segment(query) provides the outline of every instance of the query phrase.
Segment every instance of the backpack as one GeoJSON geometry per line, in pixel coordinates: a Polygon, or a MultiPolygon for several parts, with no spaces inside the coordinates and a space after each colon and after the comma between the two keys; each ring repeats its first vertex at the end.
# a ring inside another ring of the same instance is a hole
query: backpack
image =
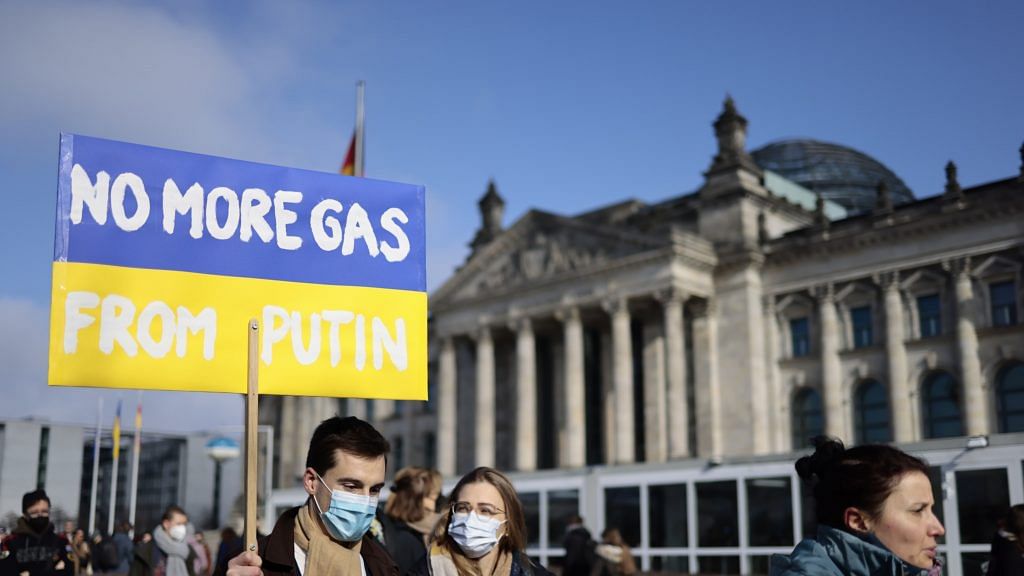
{"type": "Polygon", "coordinates": [[[102,570],[113,570],[119,567],[120,562],[118,550],[116,543],[112,538],[104,538],[100,543],[96,555],[96,560],[102,570]]]}

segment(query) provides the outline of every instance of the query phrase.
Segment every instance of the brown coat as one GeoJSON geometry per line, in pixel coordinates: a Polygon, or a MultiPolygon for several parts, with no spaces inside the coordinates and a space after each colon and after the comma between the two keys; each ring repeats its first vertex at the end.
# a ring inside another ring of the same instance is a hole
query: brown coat
{"type": "MultiPolygon", "coordinates": [[[[263,562],[262,569],[265,576],[299,576],[299,571],[295,561],[294,536],[296,517],[299,508],[293,508],[281,515],[270,535],[260,540],[260,555],[263,562]]],[[[398,576],[400,571],[386,551],[373,537],[368,534],[363,537],[360,552],[368,576],[398,576]]]]}

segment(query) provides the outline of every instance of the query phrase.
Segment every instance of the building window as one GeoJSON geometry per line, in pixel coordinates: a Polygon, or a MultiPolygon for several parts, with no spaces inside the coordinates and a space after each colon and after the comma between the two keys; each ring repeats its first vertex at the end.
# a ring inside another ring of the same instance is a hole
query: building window
{"type": "Polygon", "coordinates": [[[873,342],[872,310],[870,306],[862,306],[850,310],[851,321],[853,329],[853,340],[854,348],[861,348],[871,346],[873,342]]]}
{"type": "Polygon", "coordinates": [[[791,546],[793,542],[793,514],[791,481],[789,477],[777,477],[773,478],[746,479],[748,521],[747,525],[749,546],[791,546]]]}
{"type": "Polygon", "coordinates": [[[1015,281],[1006,281],[991,284],[989,288],[990,292],[992,323],[993,326],[1009,326],[1017,324],[1017,313],[1016,290],[1015,281]]]}
{"type": "Polygon", "coordinates": [[[998,427],[998,431],[1003,433],[1024,431],[1024,363],[1015,362],[1003,368],[997,377],[996,394],[996,400],[998,427]]]}
{"type": "Polygon", "coordinates": [[[929,375],[926,379],[923,386],[923,395],[924,434],[926,438],[937,438],[959,436],[963,435],[963,430],[960,405],[960,395],[957,383],[950,373],[943,371],[937,371],[929,375]]]}
{"type": "Polygon", "coordinates": [[[548,547],[562,547],[562,540],[565,535],[569,517],[580,514],[579,505],[579,490],[575,489],[565,489],[547,491],[547,503],[548,547]]]}
{"type": "Polygon", "coordinates": [[[737,485],[735,480],[696,483],[698,547],[730,547],[739,545],[738,505],[737,500],[737,485]]]}
{"type": "Polygon", "coordinates": [[[404,467],[405,463],[404,446],[402,437],[397,436],[392,438],[391,447],[391,454],[394,464],[396,470],[404,467]]]}
{"type": "Polygon", "coordinates": [[[822,435],[824,430],[821,397],[817,390],[810,388],[804,388],[797,393],[794,398],[792,414],[793,421],[792,426],[792,445],[794,450],[806,447],[812,446],[811,440],[816,436],[822,435]]]}
{"type": "Polygon", "coordinates": [[[991,540],[993,527],[992,520],[1005,514],[1011,503],[1009,491],[1008,472],[1006,468],[958,471],[955,475],[961,544],[985,544],[991,540]]]}
{"type": "Polygon", "coordinates": [[[941,312],[940,299],[938,294],[931,294],[929,295],[921,296],[917,298],[920,337],[925,338],[934,336],[938,336],[941,332],[941,312]]]}
{"type": "Polygon", "coordinates": [[[626,487],[609,487],[604,489],[605,526],[618,528],[625,542],[632,547],[640,546],[641,541],[641,529],[640,518],[641,514],[640,501],[640,489],[636,486],[628,486],[626,487]]]}
{"type": "Polygon", "coordinates": [[[47,466],[48,460],[50,433],[50,428],[45,426],[41,427],[39,451],[38,452],[37,477],[37,488],[42,489],[46,487],[47,466]]]}
{"type": "Polygon", "coordinates": [[[807,356],[810,352],[810,345],[809,322],[807,316],[790,320],[790,327],[792,350],[792,357],[798,357],[807,356]]]}
{"type": "Polygon", "coordinates": [[[855,417],[856,425],[855,436],[857,444],[888,442],[892,440],[890,421],[890,413],[887,392],[884,386],[876,380],[871,379],[865,381],[858,387],[855,397],[855,417]]]}
{"type": "Polygon", "coordinates": [[[650,534],[649,538],[651,547],[657,548],[674,547],[682,548],[688,546],[687,501],[687,484],[680,483],[667,485],[651,485],[648,489],[648,503],[650,534]]]}

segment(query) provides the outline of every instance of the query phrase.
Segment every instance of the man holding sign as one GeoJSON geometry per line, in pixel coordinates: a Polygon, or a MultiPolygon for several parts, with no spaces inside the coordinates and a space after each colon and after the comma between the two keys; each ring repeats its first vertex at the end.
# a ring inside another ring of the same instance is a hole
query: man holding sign
{"type": "Polygon", "coordinates": [[[228,576],[315,576],[338,575],[392,576],[398,574],[398,568],[384,549],[367,531],[375,515],[379,493],[384,485],[389,444],[380,433],[369,424],[354,417],[335,417],[322,422],[315,430],[308,449],[303,484],[309,497],[304,505],[285,512],[278,520],[272,533],[260,543],[259,553],[246,552],[229,562],[228,576]]]}

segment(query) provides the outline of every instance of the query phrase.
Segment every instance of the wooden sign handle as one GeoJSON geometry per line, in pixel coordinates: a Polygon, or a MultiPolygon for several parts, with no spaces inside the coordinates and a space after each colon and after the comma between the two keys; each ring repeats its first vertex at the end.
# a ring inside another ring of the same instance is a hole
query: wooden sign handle
{"type": "Polygon", "coordinates": [[[259,359],[259,321],[252,318],[248,323],[248,359],[245,430],[245,531],[244,539],[246,550],[257,551],[257,498],[258,454],[258,381],[259,359]]]}

